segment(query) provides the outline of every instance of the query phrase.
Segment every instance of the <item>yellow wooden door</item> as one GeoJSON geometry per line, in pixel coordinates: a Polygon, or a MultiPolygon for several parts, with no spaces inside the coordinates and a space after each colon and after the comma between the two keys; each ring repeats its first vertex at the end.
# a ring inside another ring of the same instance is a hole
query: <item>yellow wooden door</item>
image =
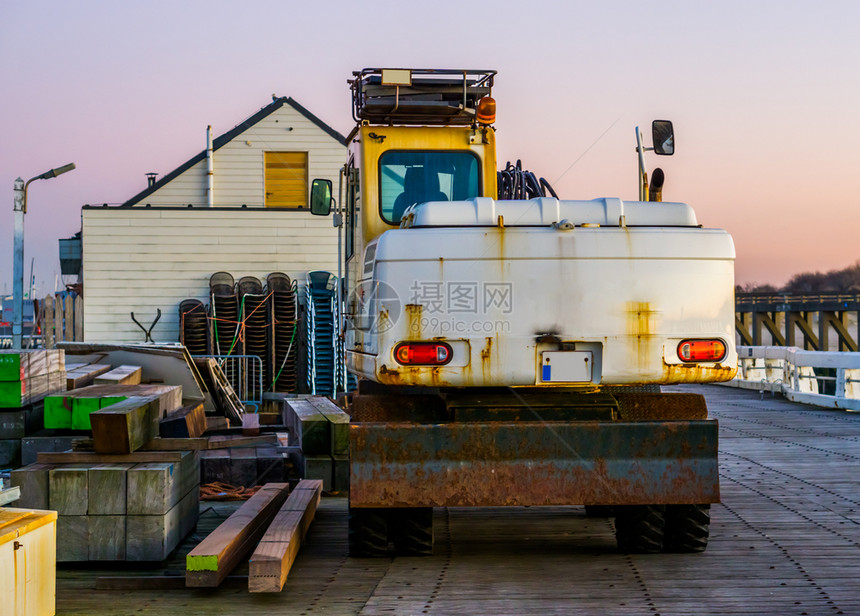
{"type": "Polygon", "coordinates": [[[271,207],[301,209],[308,207],[308,152],[265,152],[265,207],[271,207]]]}

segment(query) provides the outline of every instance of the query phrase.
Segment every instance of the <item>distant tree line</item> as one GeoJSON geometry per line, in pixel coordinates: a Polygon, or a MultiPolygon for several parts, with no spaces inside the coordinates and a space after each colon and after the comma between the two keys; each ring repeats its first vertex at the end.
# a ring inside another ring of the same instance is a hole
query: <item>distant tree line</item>
{"type": "Polygon", "coordinates": [[[851,266],[840,270],[833,270],[825,273],[817,272],[808,272],[796,274],[781,288],[768,284],[749,283],[736,286],[736,292],[743,293],[811,293],[837,292],[842,293],[860,293],[860,260],[851,266]]]}

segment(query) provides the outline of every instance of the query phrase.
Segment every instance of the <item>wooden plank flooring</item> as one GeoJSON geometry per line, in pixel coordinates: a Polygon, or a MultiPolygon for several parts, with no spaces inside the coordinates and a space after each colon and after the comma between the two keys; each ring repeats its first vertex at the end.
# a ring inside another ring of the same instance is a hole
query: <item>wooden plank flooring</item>
{"type": "MultiPolygon", "coordinates": [[[[432,558],[351,559],[346,556],[346,498],[324,498],[282,593],[267,595],[248,594],[246,582],[229,580],[223,588],[208,590],[95,591],[95,578],[100,575],[161,575],[183,571],[185,555],[195,542],[187,541],[168,562],[151,569],[61,569],[58,573],[57,614],[182,614],[186,615],[327,614],[397,615],[402,614],[606,614],[631,615],[744,614],[817,615],[860,614],[860,585],[856,580],[860,556],[860,415],[791,404],[782,399],[728,388],[684,386],[672,390],[702,392],[707,396],[711,415],[720,419],[722,504],[712,507],[711,543],[705,554],[627,555],[616,553],[611,520],[586,518],[581,508],[439,509],[435,511],[436,548],[432,558]]],[[[197,541],[225,518],[237,505],[203,503],[197,541]]],[[[247,576],[247,563],[233,574],[247,576]]]]}

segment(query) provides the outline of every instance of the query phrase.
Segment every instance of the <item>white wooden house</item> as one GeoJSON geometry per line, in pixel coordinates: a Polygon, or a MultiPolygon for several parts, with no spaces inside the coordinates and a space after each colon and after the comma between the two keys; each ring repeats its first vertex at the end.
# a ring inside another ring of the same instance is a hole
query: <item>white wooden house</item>
{"type": "Polygon", "coordinates": [[[337,231],[330,217],[311,216],[308,206],[310,180],[325,177],[337,188],[339,169],[346,159],[345,138],[290,98],[279,98],[231,130],[213,140],[210,154],[206,149],[118,207],[82,207],[84,307],[84,334],[86,342],[139,342],[145,334],[131,321],[130,313],[148,326],[160,308],[163,316],[152,332],[154,341],[177,341],[179,332],[178,304],[186,298],[196,298],[208,304],[208,281],[213,272],[228,271],[236,278],[252,274],[265,282],[265,276],[278,270],[300,280],[308,270],[337,271],[337,231]],[[212,170],[211,192],[208,169],[212,170]]]}

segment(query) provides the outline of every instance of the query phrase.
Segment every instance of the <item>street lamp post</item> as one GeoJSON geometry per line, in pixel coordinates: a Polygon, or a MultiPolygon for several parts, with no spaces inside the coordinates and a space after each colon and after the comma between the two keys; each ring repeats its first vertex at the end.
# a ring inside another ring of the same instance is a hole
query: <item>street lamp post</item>
{"type": "Polygon", "coordinates": [[[76,168],[74,163],[68,164],[48,171],[32,178],[25,183],[20,177],[15,180],[14,187],[14,203],[13,207],[14,217],[13,268],[13,306],[12,349],[23,349],[23,279],[24,257],[24,217],[27,207],[27,188],[32,181],[42,179],[51,179],[76,168]]]}

